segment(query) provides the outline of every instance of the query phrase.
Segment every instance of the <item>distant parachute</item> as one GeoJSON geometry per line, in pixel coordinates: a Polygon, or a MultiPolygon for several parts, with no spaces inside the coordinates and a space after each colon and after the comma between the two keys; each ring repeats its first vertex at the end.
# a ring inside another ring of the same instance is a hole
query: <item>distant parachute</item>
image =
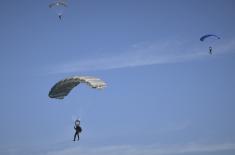
{"type": "Polygon", "coordinates": [[[216,35],[212,34],[205,34],[207,35],[203,35],[200,39],[200,41],[203,41],[208,38],[212,37],[216,39],[220,39],[220,37],[216,35]]]}
{"type": "Polygon", "coordinates": [[[57,15],[58,15],[59,19],[62,19],[62,17],[64,10],[68,5],[67,4],[67,0],[57,0],[54,2],[49,4],[49,8],[53,9],[53,11],[54,9],[57,15]]]}
{"type": "Polygon", "coordinates": [[[75,76],[73,77],[67,78],[56,83],[51,89],[49,93],[49,97],[51,98],[62,99],[69,94],[72,89],[81,83],[85,83],[89,85],[91,88],[98,89],[102,89],[106,87],[106,83],[100,79],[95,77],[85,76],[75,76]]]}
{"type": "MultiPolygon", "coordinates": [[[[213,41],[219,39],[220,39],[220,37],[216,35],[212,34],[205,34],[207,35],[203,35],[200,39],[201,42],[203,42],[207,40],[207,39],[211,41],[207,42],[211,44],[212,42],[213,41]]],[[[209,46],[209,54],[213,55],[212,54],[212,48],[213,47],[209,46]]]]}

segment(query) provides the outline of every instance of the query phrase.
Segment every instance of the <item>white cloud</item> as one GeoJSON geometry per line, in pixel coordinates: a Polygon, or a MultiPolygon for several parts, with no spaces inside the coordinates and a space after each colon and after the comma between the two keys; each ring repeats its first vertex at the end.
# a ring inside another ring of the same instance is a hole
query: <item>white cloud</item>
{"type": "Polygon", "coordinates": [[[235,143],[208,144],[201,144],[193,143],[177,145],[178,144],[166,145],[162,145],[158,144],[154,145],[117,145],[95,146],[83,146],[76,142],[74,145],[60,144],[58,146],[54,146],[40,147],[42,146],[31,148],[25,147],[11,148],[0,150],[0,153],[7,155],[14,154],[23,154],[32,155],[30,154],[39,155],[75,155],[79,154],[84,155],[186,155],[198,153],[202,155],[210,153],[219,153],[223,154],[225,151],[229,151],[231,153],[235,154],[235,143]]]}
{"type": "MultiPolygon", "coordinates": [[[[63,64],[59,64],[51,68],[49,72],[52,73],[68,73],[88,71],[95,70],[102,70],[132,67],[159,64],[173,63],[191,60],[194,59],[202,58],[210,55],[206,52],[207,50],[205,47],[199,46],[199,44],[192,46],[192,43],[188,42],[183,42],[173,41],[171,42],[167,41],[163,42],[141,43],[130,46],[126,51],[118,53],[115,55],[104,57],[91,57],[87,59],[79,60],[75,62],[68,62],[63,64]]],[[[221,44],[216,47],[216,52],[213,54],[220,54],[230,52],[235,49],[235,40],[221,44]]]]}
{"type": "Polygon", "coordinates": [[[199,144],[192,144],[182,145],[162,146],[155,145],[147,146],[138,146],[126,145],[114,146],[94,147],[80,147],[80,146],[54,151],[49,152],[45,155],[73,155],[77,154],[88,155],[147,155],[171,155],[182,154],[187,153],[185,154],[194,153],[206,153],[211,152],[226,151],[231,150],[235,152],[235,144],[227,143],[223,144],[203,144],[205,145],[199,144]]]}

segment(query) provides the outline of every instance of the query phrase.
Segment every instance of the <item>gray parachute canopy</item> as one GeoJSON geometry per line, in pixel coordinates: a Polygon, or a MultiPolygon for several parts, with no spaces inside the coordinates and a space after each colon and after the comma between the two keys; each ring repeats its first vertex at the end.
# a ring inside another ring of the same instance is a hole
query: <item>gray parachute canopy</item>
{"type": "Polygon", "coordinates": [[[56,7],[61,7],[59,6],[63,7],[67,7],[67,4],[65,0],[59,0],[55,2],[49,4],[49,8],[56,7]]]}
{"type": "Polygon", "coordinates": [[[92,88],[98,89],[102,89],[106,87],[106,83],[100,79],[98,78],[87,76],[76,76],[68,78],[67,78],[56,83],[51,89],[49,93],[49,97],[51,98],[62,99],[69,94],[71,90],[79,84],[81,83],[85,83],[89,85],[92,88]]]}

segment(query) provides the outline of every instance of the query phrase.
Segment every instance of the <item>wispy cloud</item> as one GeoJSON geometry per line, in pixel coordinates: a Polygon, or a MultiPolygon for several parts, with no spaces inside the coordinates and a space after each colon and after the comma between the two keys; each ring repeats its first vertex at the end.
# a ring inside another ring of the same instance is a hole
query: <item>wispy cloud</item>
{"type": "Polygon", "coordinates": [[[183,155],[188,154],[186,155],[193,154],[208,155],[208,153],[218,153],[223,154],[229,152],[234,155],[235,151],[235,143],[210,143],[203,144],[198,143],[176,144],[167,144],[138,145],[113,145],[91,146],[85,146],[76,142],[73,146],[71,142],[72,141],[64,143],[59,143],[55,145],[50,145],[42,147],[43,146],[33,147],[17,147],[0,150],[0,153],[6,155],[17,154],[32,155],[30,154],[39,155],[74,155],[78,154],[85,155],[138,155],[183,155]]]}
{"type": "Polygon", "coordinates": [[[217,152],[228,151],[234,151],[235,154],[235,144],[230,143],[226,143],[224,144],[192,144],[182,145],[162,146],[155,145],[147,146],[138,146],[126,145],[114,146],[94,147],[90,148],[90,147],[85,148],[83,147],[75,147],[49,152],[45,155],[73,155],[77,154],[88,155],[107,155],[105,154],[112,155],[121,155],[119,154],[126,155],[170,155],[183,154],[188,153],[186,154],[193,153],[199,153],[203,154],[203,153],[207,154],[209,152],[213,152],[213,153],[217,152]]]}
{"type": "MultiPolygon", "coordinates": [[[[62,64],[58,64],[50,68],[49,73],[68,73],[89,71],[96,70],[102,70],[132,67],[150,65],[157,64],[161,64],[181,62],[195,59],[202,58],[209,55],[206,51],[208,50],[203,47],[198,45],[198,44],[193,46],[191,42],[167,41],[164,42],[147,42],[136,44],[131,46],[127,49],[118,53],[111,55],[104,57],[91,57],[87,59],[81,59],[74,62],[66,62],[62,64]]],[[[215,54],[220,54],[230,52],[235,50],[235,40],[230,41],[217,46],[215,54]]]]}

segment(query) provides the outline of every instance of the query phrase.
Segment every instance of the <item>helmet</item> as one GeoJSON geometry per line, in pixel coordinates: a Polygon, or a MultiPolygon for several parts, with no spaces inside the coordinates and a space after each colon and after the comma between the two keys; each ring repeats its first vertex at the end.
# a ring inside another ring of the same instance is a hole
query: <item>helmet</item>
{"type": "Polygon", "coordinates": [[[75,122],[76,127],[78,125],[80,125],[80,120],[78,118],[75,122]]]}

